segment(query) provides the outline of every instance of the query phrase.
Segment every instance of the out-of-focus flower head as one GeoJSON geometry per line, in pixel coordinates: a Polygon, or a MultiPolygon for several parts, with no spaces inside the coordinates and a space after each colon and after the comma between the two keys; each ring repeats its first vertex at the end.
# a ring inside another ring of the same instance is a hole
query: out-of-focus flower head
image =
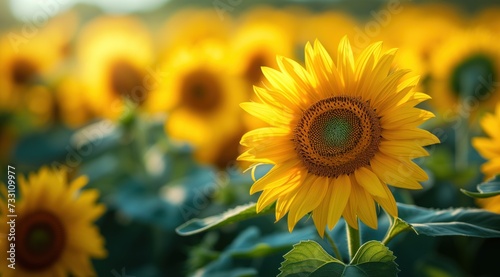
{"type": "Polygon", "coordinates": [[[429,94],[436,100],[432,102],[441,113],[445,115],[457,114],[463,108],[468,110],[461,111],[472,115],[479,108],[491,108],[500,97],[498,82],[500,81],[500,50],[498,47],[498,37],[491,33],[483,29],[478,29],[460,32],[450,37],[439,46],[436,50],[432,52],[431,61],[431,81],[429,94]]]}
{"type": "MultiPolygon", "coordinates": [[[[356,31],[357,21],[347,13],[335,11],[326,11],[319,13],[310,13],[303,16],[305,17],[297,20],[300,22],[298,39],[299,45],[303,45],[307,42],[317,39],[321,41],[325,48],[336,51],[340,39],[346,35],[350,38],[353,43],[353,50],[359,50],[370,44],[370,41],[365,41],[366,45],[359,45],[353,41],[355,36],[356,31]]],[[[336,55],[336,52],[331,54],[336,55]]]]}
{"type": "Polygon", "coordinates": [[[500,173],[500,103],[499,101],[496,105],[496,109],[494,113],[487,114],[482,118],[480,123],[483,130],[490,138],[477,137],[472,140],[472,144],[481,155],[488,160],[481,168],[481,170],[484,174],[486,179],[490,178],[500,173]]]}
{"type": "MultiPolygon", "coordinates": [[[[262,66],[276,66],[276,55],[294,56],[295,44],[295,34],[290,32],[291,24],[289,18],[283,16],[279,16],[280,11],[269,11],[265,10],[269,13],[273,12],[278,14],[278,16],[272,16],[273,20],[263,19],[258,12],[251,10],[241,17],[231,41],[231,47],[233,56],[231,66],[235,69],[237,74],[243,77],[249,84],[249,92],[252,86],[259,84],[264,80],[261,69],[262,66]]],[[[262,11],[261,7],[258,11],[262,11]]]]}
{"type": "MultiPolygon", "coordinates": [[[[75,276],[96,276],[90,258],[103,258],[107,255],[104,245],[104,240],[93,222],[105,212],[104,205],[95,203],[100,194],[95,190],[80,190],[87,184],[88,179],[82,176],[72,181],[68,180],[67,173],[63,170],[54,170],[44,167],[39,172],[30,174],[28,179],[20,178],[18,187],[20,198],[16,200],[15,235],[15,255],[16,259],[15,270],[7,267],[7,252],[10,248],[8,239],[0,240],[1,257],[0,270],[1,276],[31,277],[40,276],[45,277],[74,275],[75,276]]],[[[1,214],[2,221],[8,222],[10,212],[7,208],[7,202],[10,197],[6,186],[2,185],[0,194],[1,214]]],[[[8,234],[10,226],[2,223],[1,230],[2,234],[8,234]]]]}
{"type": "MultiPolygon", "coordinates": [[[[485,180],[500,174],[500,128],[499,130],[500,122],[500,101],[496,105],[496,109],[494,113],[486,114],[480,121],[482,129],[489,137],[479,137],[473,138],[472,143],[474,148],[488,161],[481,166],[481,170],[485,176],[485,180]]],[[[479,205],[485,209],[496,213],[500,213],[500,196],[489,197],[491,198],[478,199],[476,200],[479,205]]]]}
{"type": "Polygon", "coordinates": [[[126,100],[139,107],[147,99],[149,91],[158,85],[155,78],[151,73],[154,60],[152,41],[147,28],[137,19],[133,17],[105,16],[93,20],[86,25],[78,39],[77,46],[78,72],[85,87],[84,93],[91,108],[97,116],[114,119],[121,115],[125,108],[126,100]]]}
{"type": "Polygon", "coordinates": [[[395,60],[395,64],[402,68],[412,68],[414,74],[422,76],[427,76],[429,69],[429,60],[432,52],[449,36],[459,31],[464,24],[463,16],[454,6],[442,3],[432,3],[420,5],[406,4],[400,6],[398,14],[388,14],[387,27],[383,27],[383,38],[389,47],[396,47],[399,49],[398,54],[395,60]]]}
{"type": "MultiPolygon", "coordinates": [[[[217,163],[220,146],[232,137],[241,132],[241,111],[238,104],[246,99],[247,93],[243,81],[230,70],[226,46],[218,41],[208,40],[193,47],[179,48],[162,65],[162,70],[166,75],[158,89],[152,92],[151,96],[145,104],[146,108],[153,112],[167,112],[168,116],[165,126],[167,134],[177,140],[189,142],[195,149],[195,156],[201,163],[217,163]]],[[[236,158],[238,152],[230,154],[236,158]]]]}
{"type": "Polygon", "coordinates": [[[489,7],[482,10],[477,13],[471,20],[471,25],[481,28],[484,28],[496,33],[500,32],[500,7],[496,6],[489,6],[489,7]]]}
{"type": "Polygon", "coordinates": [[[226,42],[230,39],[231,31],[233,25],[231,16],[226,14],[223,20],[219,18],[216,12],[212,9],[185,8],[174,12],[165,23],[159,33],[159,42],[161,59],[168,58],[176,48],[190,47],[202,43],[206,40],[217,40],[222,42],[226,42]]]}

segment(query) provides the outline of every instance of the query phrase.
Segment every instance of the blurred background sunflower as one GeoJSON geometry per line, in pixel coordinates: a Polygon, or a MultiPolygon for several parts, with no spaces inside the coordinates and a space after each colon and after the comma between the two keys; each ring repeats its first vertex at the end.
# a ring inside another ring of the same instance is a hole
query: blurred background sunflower
{"type": "MultiPolygon", "coordinates": [[[[14,227],[16,231],[13,240],[1,239],[0,244],[2,260],[1,268],[2,276],[62,276],[75,275],[96,276],[90,258],[105,258],[107,254],[104,245],[104,240],[94,222],[98,218],[104,213],[105,209],[104,205],[95,203],[100,193],[96,190],[89,190],[81,191],[88,181],[86,177],[82,176],[70,181],[67,174],[64,170],[58,171],[43,167],[39,172],[30,174],[28,179],[21,177],[19,181],[19,188],[20,198],[14,206],[17,211],[13,226],[5,224],[2,228],[3,235],[9,233],[8,229],[14,227]],[[10,241],[17,245],[14,249],[17,260],[15,271],[6,266],[10,256],[8,252],[12,247],[10,241]]],[[[1,214],[3,221],[8,222],[12,213],[7,207],[7,203],[12,203],[6,189],[2,186],[1,203],[1,214]]]]}
{"type": "Polygon", "coordinates": [[[153,45],[147,29],[139,19],[128,17],[105,16],[93,20],[87,24],[78,37],[77,46],[78,71],[85,86],[85,93],[86,99],[95,114],[100,117],[115,119],[122,114],[127,101],[136,106],[140,106],[147,98],[150,90],[156,85],[154,79],[147,75],[153,64],[153,45]]]}

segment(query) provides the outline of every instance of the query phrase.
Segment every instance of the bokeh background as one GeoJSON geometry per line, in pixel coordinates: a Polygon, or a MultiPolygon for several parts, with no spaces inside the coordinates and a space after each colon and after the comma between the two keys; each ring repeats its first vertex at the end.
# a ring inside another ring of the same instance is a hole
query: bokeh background
{"type": "MultiPolygon", "coordinates": [[[[373,42],[384,40],[384,49],[400,48],[393,68],[411,68],[409,76],[421,75],[420,89],[433,97],[423,106],[437,115],[423,127],[438,136],[442,143],[428,148],[431,155],[417,161],[431,177],[420,191],[393,191],[399,201],[432,208],[475,207],[479,204],[459,192],[460,187],[471,190],[485,178],[479,167],[485,161],[471,145],[471,138],[485,135],[478,122],[485,114],[493,111],[500,98],[500,4],[496,1],[408,1],[404,0],[350,1],[248,1],[238,0],[193,1],[173,0],[124,1],[2,0],[0,6],[0,168],[15,165],[19,174],[36,171],[42,166],[69,168],[70,178],[86,174],[90,180],[88,187],[98,189],[108,212],[96,222],[106,242],[107,258],[93,262],[99,276],[112,276],[117,272],[135,276],[276,276],[283,255],[300,239],[319,239],[310,220],[304,219],[291,235],[282,221],[275,224],[272,215],[250,220],[199,235],[184,237],[175,233],[175,228],[191,218],[209,216],[257,199],[258,195],[248,195],[252,180],[249,173],[243,171],[248,165],[234,161],[243,150],[238,142],[245,132],[265,125],[244,113],[238,103],[254,100],[253,85],[266,86],[266,81],[260,70],[261,66],[276,67],[275,56],[282,55],[302,62],[305,43],[319,39],[334,58],[340,38],[347,34],[356,53],[373,42]]],[[[391,245],[404,276],[497,276],[499,240],[458,237],[432,238],[408,234],[391,245]]],[[[258,178],[270,167],[262,166],[256,172],[258,178]]]]}

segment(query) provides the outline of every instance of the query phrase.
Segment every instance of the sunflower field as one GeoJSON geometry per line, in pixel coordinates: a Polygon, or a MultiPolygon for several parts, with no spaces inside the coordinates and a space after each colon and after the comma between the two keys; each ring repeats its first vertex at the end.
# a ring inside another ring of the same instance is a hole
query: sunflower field
{"type": "Polygon", "coordinates": [[[366,1],[328,0],[213,0],[81,1],[57,0],[0,0],[0,277],[63,277],[74,276],[153,277],[340,276],[389,277],[393,276],[438,277],[500,276],[499,256],[500,242],[500,2],[494,0],[470,1],[380,0],[366,1]]]}

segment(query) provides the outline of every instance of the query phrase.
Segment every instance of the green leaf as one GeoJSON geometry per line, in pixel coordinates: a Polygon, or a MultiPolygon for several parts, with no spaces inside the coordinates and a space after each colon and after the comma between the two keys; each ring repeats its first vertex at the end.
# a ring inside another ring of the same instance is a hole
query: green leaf
{"type": "Polygon", "coordinates": [[[413,230],[417,235],[418,233],[417,232],[411,225],[400,218],[396,218],[394,222],[391,226],[390,229],[383,240],[383,244],[387,245],[387,243],[399,234],[406,231],[411,230],[413,230]]]}
{"type": "Polygon", "coordinates": [[[418,234],[430,236],[447,236],[456,235],[478,237],[489,238],[500,237],[500,215],[479,209],[466,208],[462,208],[442,210],[436,210],[398,203],[398,209],[400,218],[409,223],[418,234]]]}
{"type": "Polygon", "coordinates": [[[266,256],[278,252],[288,250],[298,241],[311,239],[317,237],[317,230],[312,226],[308,226],[310,227],[300,229],[296,229],[291,233],[287,231],[264,236],[259,236],[255,241],[251,241],[251,244],[247,246],[239,248],[232,253],[232,257],[239,258],[253,258],[266,256]]]}
{"type": "Polygon", "coordinates": [[[477,190],[480,192],[472,192],[462,189],[460,191],[468,196],[475,198],[487,198],[492,197],[498,195],[500,195],[500,175],[498,175],[478,185],[477,186],[477,190]]]}
{"type": "Polygon", "coordinates": [[[309,277],[323,277],[342,276],[348,276],[344,274],[346,273],[346,265],[342,263],[331,262],[325,264],[321,266],[310,274],[309,277]]]}
{"type": "Polygon", "coordinates": [[[369,241],[361,246],[353,258],[350,264],[359,264],[371,262],[390,262],[394,261],[396,257],[394,256],[392,251],[391,251],[383,244],[377,241],[369,241]]]}
{"type": "Polygon", "coordinates": [[[277,276],[281,277],[288,276],[333,277],[352,277],[356,276],[375,277],[385,277],[396,276],[399,271],[397,264],[394,261],[396,257],[393,254],[388,248],[378,241],[370,241],[362,245],[349,265],[347,265],[331,256],[317,243],[313,241],[303,241],[293,246],[295,247],[284,256],[285,260],[280,268],[281,273],[277,276]]]}
{"type": "Polygon", "coordinates": [[[258,276],[258,272],[256,269],[252,268],[235,268],[226,271],[222,271],[215,273],[206,273],[202,270],[196,272],[195,276],[212,277],[249,277],[258,276]]]}
{"type": "Polygon", "coordinates": [[[259,213],[257,213],[256,208],[256,203],[249,203],[249,204],[238,206],[223,213],[219,215],[212,216],[202,219],[195,218],[188,221],[176,228],[176,233],[183,236],[187,236],[210,230],[221,227],[226,225],[269,213],[274,210],[274,204],[267,207],[259,213]]]}
{"type": "Polygon", "coordinates": [[[306,241],[302,241],[294,245],[291,251],[284,255],[285,261],[281,263],[281,267],[279,268],[281,272],[277,277],[294,276],[306,276],[310,274],[320,267],[328,263],[337,263],[342,266],[345,266],[342,262],[332,257],[315,241],[308,240],[306,241]]]}

